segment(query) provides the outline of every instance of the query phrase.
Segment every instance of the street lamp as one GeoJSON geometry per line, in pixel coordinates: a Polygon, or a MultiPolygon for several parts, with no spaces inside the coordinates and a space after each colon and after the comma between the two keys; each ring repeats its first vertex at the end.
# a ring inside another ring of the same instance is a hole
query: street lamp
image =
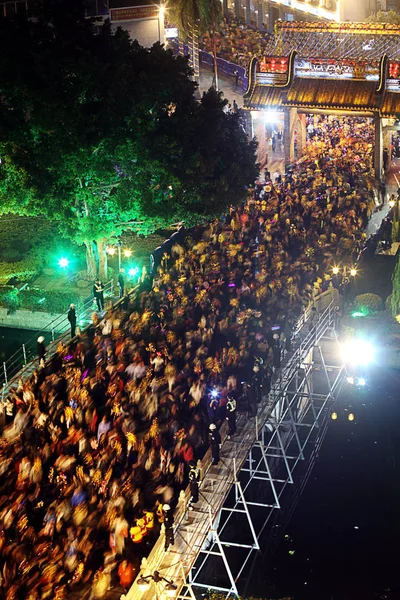
{"type": "Polygon", "coordinates": [[[171,581],[165,578],[160,575],[159,571],[154,571],[154,573],[146,576],[140,576],[137,582],[140,591],[145,592],[149,589],[151,580],[155,583],[156,598],[157,600],[159,596],[158,591],[158,584],[162,582],[166,584],[163,590],[167,596],[171,598],[175,597],[177,590],[177,586],[171,581]]]}
{"type": "Polygon", "coordinates": [[[346,304],[347,298],[347,287],[350,282],[350,277],[354,278],[357,276],[358,272],[355,266],[350,267],[345,265],[341,268],[335,264],[332,268],[332,272],[334,276],[341,275],[340,285],[343,285],[343,290],[344,304],[346,304]]]}

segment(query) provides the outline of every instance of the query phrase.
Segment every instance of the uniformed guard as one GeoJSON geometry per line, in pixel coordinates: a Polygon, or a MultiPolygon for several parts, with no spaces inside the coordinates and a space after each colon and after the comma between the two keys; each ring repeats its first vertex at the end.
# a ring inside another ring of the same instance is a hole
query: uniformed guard
{"type": "Polygon", "coordinates": [[[165,533],[165,551],[167,551],[169,546],[174,544],[174,533],[173,529],[174,519],[171,509],[170,505],[164,503],[163,508],[164,519],[165,533]]]}
{"type": "Polygon", "coordinates": [[[189,504],[189,510],[193,510],[192,504],[198,503],[199,495],[200,469],[197,466],[195,461],[191,460],[189,463],[189,477],[191,497],[189,504]]]}
{"type": "Polygon", "coordinates": [[[236,433],[236,416],[237,404],[235,399],[232,395],[228,395],[227,398],[228,400],[226,406],[226,419],[228,422],[228,440],[236,433]]]}
{"type": "Polygon", "coordinates": [[[221,439],[218,429],[217,431],[217,426],[212,422],[209,427],[210,442],[212,457],[212,465],[218,465],[220,458],[220,451],[221,439]]]}

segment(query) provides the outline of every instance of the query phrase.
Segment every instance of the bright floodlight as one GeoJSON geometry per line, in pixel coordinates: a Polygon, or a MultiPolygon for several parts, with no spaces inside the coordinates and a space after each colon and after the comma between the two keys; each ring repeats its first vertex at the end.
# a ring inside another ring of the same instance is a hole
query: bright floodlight
{"type": "Polygon", "coordinates": [[[348,383],[352,385],[354,384],[354,377],[350,376],[346,378],[347,382],[348,383]]]}
{"type": "Polygon", "coordinates": [[[140,591],[144,592],[148,590],[150,585],[148,581],[142,577],[140,577],[137,581],[138,586],[140,591]]]}
{"type": "Polygon", "coordinates": [[[60,258],[58,262],[58,263],[61,268],[65,268],[68,267],[69,263],[69,260],[66,258],[60,258]]]}
{"type": "Polygon", "coordinates": [[[335,266],[332,269],[333,274],[336,275],[339,273],[339,267],[335,266]]]}
{"type": "Polygon", "coordinates": [[[128,258],[129,257],[131,256],[132,252],[130,249],[125,249],[124,252],[124,256],[128,258]]]}
{"type": "Polygon", "coordinates": [[[361,386],[365,386],[366,382],[367,381],[363,378],[361,376],[358,380],[358,385],[361,386]]]}
{"type": "Polygon", "coordinates": [[[279,113],[276,111],[271,110],[267,110],[264,114],[264,119],[266,123],[270,123],[271,124],[276,123],[279,119],[279,113]]]}
{"type": "Polygon", "coordinates": [[[133,276],[137,275],[138,271],[138,267],[133,267],[135,268],[132,268],[128,270],[128,275],[131,277],[135,277],[133,276]]]}
{"type": "Polygon", "coordinates": [[[351,268],[350,271],[350,275],[353,277],[357,275],[357,270],[355,268],[351,268]]]}
{"type": "Polygon", "coordinates": [[[213,398],[217,398],[219,394],[218,390],[217,389],[213,389],[211,392],[211,397],[213,398]]]}
{"type": "Polygon", "coordinates": [[[116,251],[117,250],[113,247],[108,247],[107,249],[107,253],[112,256],[113,255],[115,255],[116,251]]]}
{"type": "Polygon", "coordinates": [[[337,420],[338,416],[336,412],[332,412],[331,417],[332,420],[337,420]]]}
{"type": "Polygon", "coordinates": [[[353,413],[349,413],[348,416],[348,420],[350,421],[354,421],[355,417],[353,413]]]}
{"type": "Polygon", "coordinates": [[[373,362],[375,353],[372,344],[367,341],[358,339],[354,339],[346,342],[342,345],[342,354],[344,362],[355,365],[367,365],[373,362]]]}

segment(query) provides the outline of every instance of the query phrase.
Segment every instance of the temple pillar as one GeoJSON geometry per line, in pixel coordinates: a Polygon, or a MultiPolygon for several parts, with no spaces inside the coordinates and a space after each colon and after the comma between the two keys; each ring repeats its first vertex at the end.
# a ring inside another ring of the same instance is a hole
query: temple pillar
{"type": "Polygon", "coordinates": [[[252,127],[253,135],[256,139],[258,143],[257,154],[257,161],[260,165],[262,167],[268,164],[268,154],[267,141],[266,130],[263,111],[259,111],[254,117],[252,114],[252,127]]]}
{"type": "Polygon", "coordinates": [[[264,4],[262,1],[257,3],[257,29],[260,30],[264,30],[264,25],[263,27],[264,19],[264,4]]]}
{"type": "Polygon", "coordinates": [[[297,125],[296,123],[297,140],[297,144],[298,154],[297,158],[299,158],[304,154],[306,145],[306,132],[307,134],[306,125],[306,114],[298,114],[297,125]]]}
{"type": "Polygon", "coordinates": [[[295,159],[295,129],[297,113],[297,110],[293,108],[285,108],[284,111],[284,145],[285,165],[292,163],[295,159]]]}
{"type": "Polygon", "coordinates": [[[382,120],[379,115],[374,115],[375,142],[374,145],[374,170],[375,178],[379,181],[381,181],[383,168],[383,139],[382,120]]]}
{"type": "Polygon", "coordinates": [[[245,21],[247,25],[251,25],[251,0],[246,0],[245,7],[245,21]]]}
{"type": "MultiPolygon", "coordinates": [[[[383,134],[383,151],[386,155],[387,156],[386,163],[386,171],[389,171],[391,167],[392,163],[391,142],[392,144],[392,132],[384,129],[383,134]]],[[[385,159],[383,162],[385,163],[385,159]]],[[[384,163],[384,167],[385,169],[385,165],[384,163]]]]}
{"type": "Polygon", "coordinates": [[[234,10],[235,18],[238,19],[240,18],[241,14],[241,0],[234,0],[234,10]]]}

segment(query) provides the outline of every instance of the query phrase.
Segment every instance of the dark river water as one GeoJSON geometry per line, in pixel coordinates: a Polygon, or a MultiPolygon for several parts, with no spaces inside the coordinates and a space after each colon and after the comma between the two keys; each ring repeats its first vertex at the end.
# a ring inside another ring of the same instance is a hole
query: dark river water
{"type": "Polygon", "coordinates": [[[337,404],[338,419],[331,422],[320,455],[294,514],[282,535],[277,553],[267,560],[261,555],[256,561],[247,590],[248,594],[256,597],[275,598],[291,597],[297,600],[367,600],[400,598],[400,573],[398,555],[400,532],[400,371],[377,366],[370,369],[366,387],[360,391],[347,384],[337,404]],[[350,423],[344,410],[350,406],[356,419],[350,423]]]}

